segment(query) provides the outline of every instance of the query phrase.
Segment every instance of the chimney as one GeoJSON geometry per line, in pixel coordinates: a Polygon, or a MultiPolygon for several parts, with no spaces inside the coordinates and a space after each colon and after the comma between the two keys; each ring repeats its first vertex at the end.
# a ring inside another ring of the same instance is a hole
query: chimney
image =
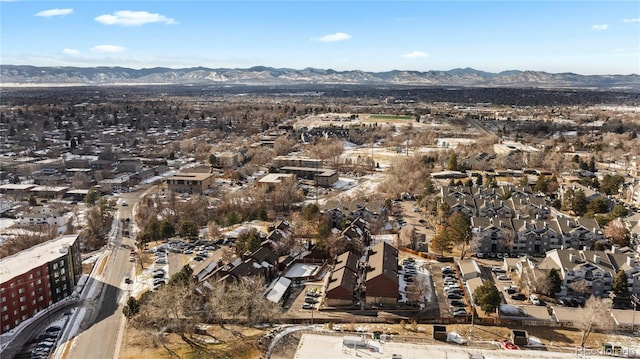
{"type": "Polygon", "coordinates": [[[633,257],[631,256],[627,256],[627,260],[626,261],[629,266],[634,267],[635,267],[635,261],[633,257]]]}
{"type": "Polygon", "coordinates": [[[611,249],[611,253],[616,254],[616,253],[620,253],[620,249],[616,245],[612,245],[611,249]]]}
{"type": "Polygon", "coordinates": [[[574,253],[570,253],[569,256],[569,260],[571,263],[575,263],[576,259],[576,257],[574,253]]]}
{"type": "Polygon", "coordinates": [[[594,254],[593,258],[593,262],[596,264],[599,264],[600,262],[600,255],[598,254],[594,254]]]}

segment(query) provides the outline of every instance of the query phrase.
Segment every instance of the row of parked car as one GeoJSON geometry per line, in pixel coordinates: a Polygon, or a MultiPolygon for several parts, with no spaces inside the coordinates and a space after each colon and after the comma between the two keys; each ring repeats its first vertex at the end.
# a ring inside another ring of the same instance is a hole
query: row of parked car
{"type": "Polygon", "coordinates": [[[43,359],[48,358],[55,347],[59,336],[61,331],[61,327],[55,325],[47,328],[44,333],[41,334],[36,337],[37,342],[31,351],[31,359],[43,359]]]}
{"type": "Polygon", "coordinates": [[[415,259],[411,258],[405,258],[402,263],[404,272],[404,279],[406,283],[413,283],[416,275],[417,275],[417,269],[415,259]]]}
{"type": "Polygon", "coordinates": [[[159,269],[155,269],[152,273],[153,279],[153,289],[154,291],[158,289],[162,286],[166,284],[166,271],[161,268],[157,268],[159,269]]]}
{"type": "Polygon", "coordinates": [[[464,292],[459,283],[460,283],[456,270],[452,266],[447,266],[440,269],[443,276],[443,280],[444,292],[449,304],[453,309],[453,317],[465,317],[470,316],[466,308],[467,306],[464,296],[464,292]]]}
{"type": "Polygon", "coordinates": [[[316,306],[318,302],[318,298],[321,296],[321,292],[315,288],[314,289],[308,290],[306,291],[305,296],[304,302],[302,305],[302,309],[310,310],[315,309],[316,306]]]}

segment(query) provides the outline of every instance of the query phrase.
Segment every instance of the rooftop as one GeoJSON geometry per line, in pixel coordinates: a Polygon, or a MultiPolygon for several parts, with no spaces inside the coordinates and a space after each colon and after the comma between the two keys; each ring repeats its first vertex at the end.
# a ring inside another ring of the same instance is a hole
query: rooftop
{"type": "Polygon", "coordinates": [[[73,235],[65,235],[57,238],[37,245],[0,260],[0,276],[3,282],[7,282],[13,278],[27,272],[33,268],[45,264],[62,256],[67,252],[68,248],[74,244],[79,235],[75,234],[73,235]]]}
{"type": "Polygon", "coordinates": [[[191,180],[202,181],[207,179],[213,176],[213,174],[209,173],[177,173],[175,174],[168,179],[171,180],[191,180]]]}

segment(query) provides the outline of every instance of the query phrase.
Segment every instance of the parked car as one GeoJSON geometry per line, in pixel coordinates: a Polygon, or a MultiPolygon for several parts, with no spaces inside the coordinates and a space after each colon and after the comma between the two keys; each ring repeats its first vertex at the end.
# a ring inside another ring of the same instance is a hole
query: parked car
{"type": "Polygon", "coordinates": [[[447,295],[447,299],[462,299],[463,297],[462,295],[454,293],[452,293],[447,295]]]}
{"type": "Polygon", "coordinates": [[[459,311],[454,311],[453,316],[456,317],[467,317],[472,316],[465,310],[461,310],[459,311]]]}
{"type": "Polygon", "coordinates": [[[305,297],[305,298],[304,302],[309,304],[313,304],[317,303],[317,300],[315,298],[309,297],[305,297]]]}
{"type": "Polygon", "coordinates": [[[515,293],[510,296],[512,300],[517,300],[521,301],[526,299],[526,296],[524,294],[520,293],[515,293]]]}
{"type": "Polygon", "coordinates": [[[497,278],[499,280],[510,280],[510,277],[505,274],[500,274],[502,275],[498,275],[497,278]]]}
{"type": "Polygon", "coordinates": [[[492,267],[491,270],[495,273],[506,273],[506,269],[505,271],[502,267],[496,266],[492,267]]]}
{"type": "Polygon", "coordinates": [[[444,266],[446,267],[441,268],[441,272],[444,273],[446,271],[454,271],[453,267],[449,266],[444,266]]]}
{"type": "Polygon", "coordinates": [[[462,289],[458,287],[459,288],[453,288],[445,289],[445,293],[448,294],[462,294],[462,289]]]}
{"type": "Polygon", "coordinates": [[[455,307],[466,307],[466,303],[460,300],[451,300],[450,304],[455,307]]]}
{"type": "Polygon", "coordinates": [[[529,299],[533,305],[537,305],[538,306],[543,305],[541,300],[535,294],[531,294],[529,297],[529,299]]]}
{"type": "Polygon", "coordinates": [[[302,305],[302,309],[309,310],[313,309],[314,307],[315,306],[309,303],[305,303],[302,305]]]}

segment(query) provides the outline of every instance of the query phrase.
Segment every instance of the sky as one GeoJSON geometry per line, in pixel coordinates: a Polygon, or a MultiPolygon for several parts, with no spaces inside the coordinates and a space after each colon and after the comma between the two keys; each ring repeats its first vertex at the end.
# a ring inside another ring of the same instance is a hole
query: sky
{"type": "Polygon", "coordinates": [[[255,66],[301,69],[310,67],[322,69],[374,71],[406,70],[417,71],[444,70],[469,67],[484,71],[529,70],[555,73],[572,72],[586,75],[599,74],[640,74],[640,1],[518,1],[426,1],[177,1],[42,1],[0,0],[0,65],[73,66],[119,66],[135,68],[172,67],[248,68],[255,66]]]}

